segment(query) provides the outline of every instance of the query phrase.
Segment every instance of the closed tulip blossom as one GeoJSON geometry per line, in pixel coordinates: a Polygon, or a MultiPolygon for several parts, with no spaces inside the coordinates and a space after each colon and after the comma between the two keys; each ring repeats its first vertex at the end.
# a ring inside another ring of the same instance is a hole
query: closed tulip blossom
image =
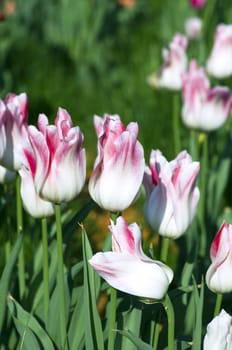
{"type": "Polygon", "coordinates": [[[213,47],[209,57],[206,65],[208,73],[217,78],[225,78],[229,77],[232,73],[232,58],[231,60],[232,54],[232,24],[228,25],[224,24],[219,24],[216,30],[213,47]]]}
{"type": "Polygon", "coordinates": [[[22,202],[25,210],[32,216],[36,218],[41,218],[50,216],[54,214],[54,207],[52,203],[41,198],[35,187],[35,183],[36,167],[37,167],[35,155],[30,147],[24,148],[24,163],[20,169],[19,173],[21,177],[21,192],[22,202]]]}
{"type": "Polygon", "coordinates": [[[182,119],[185,125],[191,128],[199,129],[205,131],[210,131],[215,130],[222,126],[226,121],[230,113],[232,104],[232,96],[230,91],[228,88],[219,86],[211,89],[203,68],[198,66],[196,61],[192,60],[190,64],[189,71],[183,74],[183,80],[182,97],[183,101],[182,114],[182,119]]]}
{"type": "Polygon", "coordinates": [[[232,266],[232,225],[224,222],[221,226],[213,241],[211,245],[210,252],[210,256],[212,262],[207,271],[206,276],[206,284],[210,290],[216,293],[225,293],[232,292],[232,272],[231,274],[232,266]]]}
{"type": "Polygon", "coordinates": [[[203,345],[203,350],[231,350],[232,348],[232,317],[223,309],[222,309],[219,315],[213,318],[213,320],[208,324],[206,334],[204,338],[203,345]]]}
{"type": "Polygon", "coordinates": [[[23,155],[22,148],[29,144],[28,137],[28,127],[27,123],[28,105],[27,95],[24,93],[17,95],[11,93],[7,95],[6,100],[0,100],[0,164],[10,170],[14,170],[16,171],[21,167],[23,155]]]}
{"type": "Polygon", "coordinates": [[[148,77],[148,83],[151,87],[156,88],[164,88],[172,90],[180,90],[182,85],[182,74],[185,72],[187,64],[187,58],[186,51],[188,42],[186,36],[176,33],[172,41],[169,46],[169,49],[163,49],[162,54],[164,62],[158,73],[154,73],[148,77]]]}
{"type": "Polygon", "coordinates": [[[193,39],[197,39],[200,37],[202,29],[202,20],[198,17],[189,17],[185,22],[185,31],[188,38],[193,39]]]}
{"type": "Polygon", "coordinates": [[[82,147],[83,140],[83,136],[78,126],[73,127],[71,117],[65,109],[59,108],[55,121],[55,125],[49,125],[46,115],[40,114],[38,118],[38,129],[33,126],[29,126],[29,135],[32,147],[35,154],[35,160],[36,168],[33,176],[36,192],[44,199],[56,203],[66,202],[75,198],[79,193],[83,187],[85,181],[86,169],[86,164],[85,151],[82,147]]]}
{"type": "Polygon", "coordinates": [[[159,261],[152,260],[143,253],[141,245],[141,233],[137,224],[135,223],[128,225],[123,217],[119,217],[115,225],[111,220],[110,230],[112,233],[112,242],[113,252],[100,252],[94,255],[89,261],[89,262],[101,277],[103,277],[112,287],[129,294],[141,297],[161,300],[164,297],[173,278],[173,271],[166,265],[159,261]]]}
{"type": "Polygon", "coordinates": [[[96,116],[94,118],[94,123],[98,139],[98,155],[95,162],[93,171],[89,181],[89,192],[94,201],[102,208],[115,212],[121,211],[129,207],[135,199],[142,183],[143,175],[145,166],[144,153],[142,146],[137,139],[138,131],[138,127],[137,123],[132,122],[125,128],[118,115],[110,115],[106,114],[103,118],[96,116]]]}
{"type": "Polygon", "coordinates": [[[150,157],[150,167],[146,168],[144,176],[144,184],[146,191],[146,200],[144,208],[145,217],[150,226],[162,236],[175,239],[183,235],[186,230],[191,223],[194,217],[196,212],[200,194],[196,182],[200,167],[199,162],[192,161],[191,157],[186,151],[182,151],[174,160],[168,162],[159,150],[152,150],[150,157]]]}

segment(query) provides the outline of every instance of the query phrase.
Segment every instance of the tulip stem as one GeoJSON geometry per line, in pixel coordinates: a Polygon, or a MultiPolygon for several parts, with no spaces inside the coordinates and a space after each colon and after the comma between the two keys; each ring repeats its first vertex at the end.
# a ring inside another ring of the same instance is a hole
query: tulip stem
{"type": "Polygon", "coordinates": [[[168,350],[174,350],[174,326],[175,324],[174,311],[172,303],[167,293],[163,302],[162,302],[167,315],[168,325],[168,350]]]}
{"type": "Polygon", "coordinates": [[[58,268],[58,282],[59,304],[60,317],[61,345],[62,343],[61,349],[65,349],[66,345],[67,334],[66,333],[66,327],[65,306],[65,299],[64,278],[64,273],[63,252],[62,230],[61,219],[61,215],[60,206],[59,204],[55,204],[56,225],[57,243],[58,268]]]}
{"type": "Polygon", "coordinates": [[[46,325],[48,320],[49,300],[49,279],[48,260],[48,245],[47,226],[47,220],[46,218],[42,218],[41,222],[42,234],[43,254],[43,273],[44,293],[44,319],[46,325]]]}
{"type": "MultiPolygon", "coordinates": [[[[21,195],[20,190],[21,184],[21,180],[19,175],[18,174],[16,181],[16,207],[17,227],[17,235],[19,236],[21,233],[23,229],[23,213],[21,195]]],[[[21,300],[23,296],[25,291],[25,270],[24,253],[23,246],[19,253],[18,260],[19,288],[19,292],[20,298],[21,300]]]]}
{"type": "Polygon", "coordinates": [[[181,149],[180,138],[180,132],[179,117],[180,119],[179,112],[179,95],[178,93],[174,93],[173,96],[173,126],[174,144],[174,148],[175,154],[177,154],[179,153],[181,149]]]}
{"type": "Polygon", "coordinates": [[[215,306],[214,313],[214,317],[218,315],[220,311],[222,302],[223,295],[221,293],[217,293],[216,303],[215,306]]]}
{"type": "Polygon", "coordinates": [[[170,240],[168,239],[170,238],[162,237],[162,243],[161,250],[160,259],[161,261],[166,263],[167,261],[168,254],[169,244],[170,240]]]}
{"type": "Polygon", "coordinates": [[[117,291],[113,288],[111,286],[110,291],[110,305],[109,322],[109,326],[108,345],[108,350],[112,350],[114,349],[114,345],[115,331],[114,333],[116,318],[116,309],[117,295],[117,291]]]}

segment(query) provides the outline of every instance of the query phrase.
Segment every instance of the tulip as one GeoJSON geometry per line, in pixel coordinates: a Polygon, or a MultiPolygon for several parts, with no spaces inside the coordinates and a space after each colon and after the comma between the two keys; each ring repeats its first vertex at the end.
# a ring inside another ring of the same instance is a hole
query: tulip
{"type": "Polygon", "coordinates": [[[232,321],[232,317],[223,309],[222,309],[219,315],[213,318],[213,320],[208,324],[207,329],[206,335],[205,335],[203,343],[203,350],[231,350],[232,348],[232,327],[231,323],[232,321]]]}
{"type": "Polygon", "coordinates": [[[229,77],[232,73],[232,58],[231,60],[232,54],[232,25],[219,24],[216,30],[213,47],[210,55],[207,61],[206,65],[208,73],[217,78],[224,78],[229,77]]]}
{"type": "Polygon", "coordinates": [[[187,127],[200,129],[206,131],[210,131],[215,130],[222,126],[226,121],[230,112],[232,104],[232,96],[228,88],[218,86],[210,90],[210,85],[203,68],[197,65],[196,61],[191,60],[189,71],[183,74],[183,81],[182,96],[183,100],[182,115],[182,119],[187,127]]]}
{"type": "Polygon", "coordinates": [[[164,62],[163,66],[160,69],[158,73],[155,73],[148,77],[148,83],[151,87],[156,88],[164,88],[172,90],[180,90],[182,85],[182,73],[186,70],[187,60],[186,51],[188,42],[186,37],[182,35],[177,33],[174,37],[172,41],[169,46],[169,50],[167,49],[163,49],[162,54],[164,62]]]}
{"type": "Polygon", "coordinates": [[[232,225],[224,222],[221,226],[213,241],[211,245],[210,252],[210,256],[212,262],[207,271],[206,276],[206,284],[210,290],[216,293],[227,293],[232,291],[232,276],[231,272],[232,266],[232,225]]]}
{"type": "Polygon", "coordinates": [[[191,6],[195,8],[196,9],[200,9],[204,7],[206,2],[206,0],[190,0],[190,2],[191,6]]]}
{"type": "Polygon", "coordinates": [[[191,39],[196,39],[200,37],[202,29],[202,21],[200,18],[196,17],[189,17],[185,22],[185,30],[187,37],[189,37],[191,39]]]}
{"type": "Polygon", "coordinates": [[[38,129],[33,126],[29,126],[29,135],[32,146],[35,153],[35,158],[36,168],[34,176],[34,181],[36,192],[44,199],[55,203],[59,203],[71,200],[77,196],[84,185],[86,172],[86,165],[85,150],[81,148],[83,140],[83,136],[78,127],[73,127],[71,117],[65,109],[59,108],[55,121],[55,125],[49,125],[46,115],[40,114],[38,118],[38,129]]]}
{"type": "Polygon", "coordinates": [[[144,183],[147,198],[144,207],[145,217],[150,226],[162,236],[175,239],[183,235],[186,230],[191,223],[195,215],[200,195],[198,187],[196,185],[196,181],[199,171],[199,162],[192,161],[191,157],[186,151],[182,151],[176,158],[170,162],[168,162],[159,150],[152,150],[150,157],[150,168],[146,167],[144,178],[144,183]]]}
{"type": "Polygon", "coordinates": [[[27,115],[28,109],[28,104],[27,95],[24,93],[17,95],[11,93],[7,95],[5,101],[0,100],[0,159],[1,166],[2,165],[10,170],[14,170],[17,171],[21,166],[23,157],[23,153],[22,151],[23,147],[27,146],[29,142],[28,137],[27,115]]]}
{"type": "Polygon", "coordinates": [[[135,199],[142,183],[143,176],[145,165],[143,146],[137,141],[138,129],[137,123],[132,122],[125,128],[118,115],[106,115],[102,118],[95,116],[94,123],[98,139],[98,155],[95,162],[93,172],[90,178],[89,185],[89,192],[94,201],[102,208],[115,212],[121,211],[129,207],[135,199]]]}
{"type": "Polygon", "coordinates": [[[26,148],[28,149],[24,149],[24,154],[25,156],[24,163],[20,169],[19,173],[21,177],[21,192],[22,202],[25,210],[32,216],[36,218],[42,218],[50,216],[54,214],[54,207],[52,203],[41,198],[39,194],[36,190],[35,186],[36,164],[36,159],[34,154],[31,148],[26,148]]]}
{"type": "Polygon", "coordinates": [[[16,172],[10,170],[0,165],[0,183],[3,184],[9,183],[13,182],[16,178],[16,172]]]}
{"type": "Polygon", "coordinates": [[[166,265],[159,261],[155,261],[146,256],[142,250],[141,243],[141,232],[136,222],[128,226],[123,217],[118,217],[115,225],[111,220],[110,230],[112,233],[112,242],[113,252],[96,253],[89,261],[89,262],[99,275],[105,279],[112,287],[129,294],[141,297],[161,300],[165,295],[170,284],[173,278],[173,271],[166,265]]]}

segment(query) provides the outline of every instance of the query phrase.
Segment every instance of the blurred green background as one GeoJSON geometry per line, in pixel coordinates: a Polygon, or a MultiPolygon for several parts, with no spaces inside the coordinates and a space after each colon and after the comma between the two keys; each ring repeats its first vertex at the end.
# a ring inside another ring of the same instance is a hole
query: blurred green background
{"type": "Polygon", "coordinates": [[[217,23],[231,23],[232,15],[232,0],[209,0],[205,8],[198,12],[191,8],[188,0],[47,0],[6,0],[0,2],[0,90],[2,99],[9,92],[19,93],[25,91],[29,98],[29,124],[36,124],[38,113],[46,113],[52,123],[59,106],[66,108],[76,124],[80,126],[84,134],[89,166],[90,168],[96,153],[96,139],[93,123],[93,114],[103,115],[104,113],[119,114],[125,124],[131,121],[138,121],[140,130],[139,137],[144,146],[147,159],[152,148],[160,148],[168,158],[174,157],[171,124],[172,113],[171,92],[152,90],[146,82],[147,76],[158,69],[162,63],[161,49],[168,46],[175,32],[184,33],[184,23],[188,17],[197,15],[208,22],[200,42],[190,43],[188,50],[189,58],[196,57],[202,65],[210,50],[217,23]]]}

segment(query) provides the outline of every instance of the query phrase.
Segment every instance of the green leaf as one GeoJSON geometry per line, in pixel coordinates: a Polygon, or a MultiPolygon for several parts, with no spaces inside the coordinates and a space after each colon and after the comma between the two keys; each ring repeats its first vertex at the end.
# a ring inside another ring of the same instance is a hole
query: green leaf
{"type": "MultiPolygon", "coordinates": [[[[141,309],[136,308],[132,308],[132,309],[126,312],[123,316],[123,328],[131,332],[134,336],[139,337],[140,331],[140,327],[142,315],[142,313],[141,309]]],[[[134,349],[134,345],[131,342],[127,337],[123,337],[122,344],[122,349],[132,350],[134,349]]]]}
{"type": "Polygon", "coordinates": [[[21,337],[21,348],[24,349],[32,350],[40,349],[53,350],[55,349],[51,340],[46,332],[39,323],[34,316],[22,308],[20,304],[15,301],[12,297],[8,297],[8,306],[13,318],[17,330],[21,337]]]}
{"type": "Polygon", "coordinates": [[[23,234],[21,234],[18,238],[16,242],[8,259],[2,274],[0,282],[0,331],[2,330],[3,322],[4,322],[5,314],[7,299],[7,295],[9,287],[9,283],[11,278],[12,271],[13,269],[19,253],[23,242],[23,234]]]}
{"type": "Polygon", "coordinates": [[[82,229],[83,258],[84,260],[84,302],[85,316],[84,320],[85,324],[85,334],[86,350],[100,349],[104,349],[104,343],[101,322],[97,309],[96,302],[100,287],[100,280],[99,276],[95,273],[94,269],[89,265],[88,261],[92,256],[92,252],[91,247],[89,243],[88,238],[84,229],[82,229]]]}
{"type": "MultiPolygon", "coordinates": [[[[144,342],[137,336],[130,331],[123,331],[117,330],[118,333],[126,337],[135,345],[137,350],[154,350],[153,347],[148,344],[144,342]]],[[[123,347],[122,349],[124,349],[123,347]]]]}
{"type": "Polygon", "coordinates": [[[75,293],[74,299],[76,299],[76,303],[73,311],[68,332],[69,345],[70,349],[82,349],[84,345],[85,325],[83,321],[85,316],[84,301],[84,289],[82,285],[82,287],[74,288],[73,293],[75,293]]]}
{"type": "Polygon", "coordinates": [[[193,334],[193,345],[192,350],[197,350],[201,348],[202,330],[202,318],[203,314],[204,296],[204,282],[202,277],[201,287],[200,291],[194,280],[195,289],[194,287],[195,312],[195,328],[193,334]]]}

